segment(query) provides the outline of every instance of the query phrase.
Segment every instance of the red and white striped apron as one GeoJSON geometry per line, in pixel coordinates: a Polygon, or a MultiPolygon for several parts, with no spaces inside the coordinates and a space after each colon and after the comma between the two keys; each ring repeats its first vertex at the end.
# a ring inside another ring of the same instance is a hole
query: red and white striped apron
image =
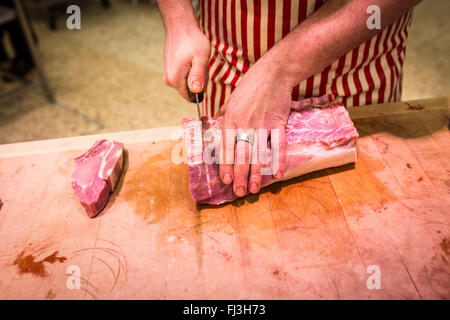
{"type": "MultiPolygon", "coordinates": [[[[327,0],[201,0],[199,23],[201,28],[210,40],[212,47],[212,54],[209,63],[209,72],[210,78],[203,108],[203,115],[214,115],[224,103],[243,75],[264,53],[316,10],[327,0]]],[[[354,106],[400,100],[402,70],[405,54],[405,44],[412,18],[413,9],[383,31],[338,59],[319,73],[302,82],[294,88],[292,95],[293,100],[297,100],[330,93],[347,106],[354,106]]]]}

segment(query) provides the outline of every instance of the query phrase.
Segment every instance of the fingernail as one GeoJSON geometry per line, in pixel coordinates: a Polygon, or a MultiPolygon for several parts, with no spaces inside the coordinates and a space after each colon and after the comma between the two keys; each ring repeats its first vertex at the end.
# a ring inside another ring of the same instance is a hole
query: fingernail
{"type": "Polygon", "coordinates": [[[253,193],[257,193],[258,191],[258,185],[255,183],[251,183],[250,188],[250,192],[253,193]]]}
{"type": "Polygon", "coordinates": [[[201,83],[198,81],[193,81],[191,84],[192,89],[196,91],[200,91],[201,89],[201,83]]]}
{"type": "Polygon", "coordinates": [[[223,181],[226,185],[227,184],[231,183],[231,175],[227,173],[226,172],[223,176],[223,181]]]}
{"type": "Polygon", "coordinates": [[[238,187],[236,191],[237,191],[236,195],[241,196],[245,195],[245,188],[241,186],[239,187],[238,187]]]}

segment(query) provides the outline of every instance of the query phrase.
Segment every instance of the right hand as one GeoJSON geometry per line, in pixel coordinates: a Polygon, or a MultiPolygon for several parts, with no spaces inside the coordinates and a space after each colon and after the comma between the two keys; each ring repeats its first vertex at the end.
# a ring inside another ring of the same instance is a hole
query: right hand
{"type": "Polygon", "coordinates": [[[187,89],[187,85],[192,93],[198,93],[203,92],[206,87],[208,76],[208,65],[211,49],[210,42],[196,25],[191,28],[172,28],[167,31],[165,43],[164,68],[163,81],[168,85],[176,89],[186,100],[190,101],[187,89]]]}

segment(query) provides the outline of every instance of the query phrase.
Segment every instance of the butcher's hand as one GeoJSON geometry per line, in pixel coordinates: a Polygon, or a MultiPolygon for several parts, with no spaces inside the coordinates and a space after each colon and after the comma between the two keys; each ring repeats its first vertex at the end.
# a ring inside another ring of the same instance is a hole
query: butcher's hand
{"type": "Polygon", "coordinates": [[[247,72],[218,114],[224,114],[222,141],[220,152],[220,176],[223,183],[228,184],[233,183],[233,190],[236,196],[244,196],[247,192],[256,193],[261,189],[262,173],[270,175],[277,179],[281,179],[284,175],[286,154],[286,145],[285,128],[290,109],[292,87],[281,70],[279,62],[267,55],[263,57],[247,72]],[[272,145],[272,170],[262,172],[266,159],[267,142],[269,137],[272,145]],[[246,141],[236,141],[236,135],[240,132],[246,132],[254,137],[253,145],[246,141]]]}
{"type": "Polygon", "coordinates": [[[176,89],[186,100],[190,101],[187,89],[188,85],[191,92],[196,93],[203,92],[206,86],[208,77],[208,62],[210,54],[210,43],[206,37],[201,31],[196,24],[189,28],[183,27],[174,27],[166,30],[164,69],[163,79],[166,84],[176,89]]]}

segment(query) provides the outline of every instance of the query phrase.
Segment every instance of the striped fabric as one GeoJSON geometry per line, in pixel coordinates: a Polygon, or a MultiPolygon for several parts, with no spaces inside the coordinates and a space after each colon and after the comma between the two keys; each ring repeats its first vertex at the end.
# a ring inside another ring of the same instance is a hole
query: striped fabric
{"type": "MultiPolygon", "coordinates": [[[[325,0],[201,0],[199,22],[201,28],[210,40],[213,49],[209,65],[210,80],[202,111],[204,115],[214,115],[226,100],[243,75],[262,55],[313,12],[322,6],[325,0]]],[[[354,106],[399,100],[401,95],[402,67],[405,55],[405,44],[412,18],[412,9],[397,21],[365,43],[346,54],[325,68],[322,72],[311,77],[295,87],[292,94],[293,100],[297,100],[330,93],[347,106],[354,106]]]]}

